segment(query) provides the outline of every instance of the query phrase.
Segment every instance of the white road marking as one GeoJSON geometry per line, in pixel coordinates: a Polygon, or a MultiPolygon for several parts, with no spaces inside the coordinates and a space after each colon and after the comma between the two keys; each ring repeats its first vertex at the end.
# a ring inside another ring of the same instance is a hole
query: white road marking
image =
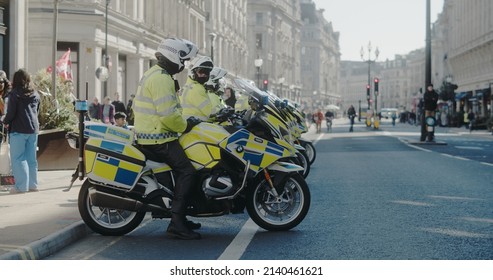
{"type": "Polygon", "coordinates": [[[484,162],[480,162],[481,164],[489,166],[493,166],[493,164],[491,163],[484,162]]]}
{"type": "Polygon", "coordinates": [[[240,231],[233,240],[219,257],[218,260],[239,260],[243,254],[253,238],[255,234],[259,228],[251,219],[247,219],[249,220],[245,223],[240,231]]]}
{"type": "Polygon", "coordinates": [[[476,150],[485,150],[481,147],[471,146],[455,146],[455,148],[460,149],[476,150]]]}
{"type": "Polygon", "coordinates": [[[314,140],[312,144],[315,145],[320,139],[321,141],[321,139],[324,135],[325,134],[320,134],[322,135],[319,135],[315,141],[314,140]]]}
{"type": "Polygon", "coordinates": [[[427,206],[425,207],[433,206],[433,204],[426,203],[422,202],[413,201],[399,200],[394,200],[396,201],[391,201],[392,203],[408,205],[415,206],[427,206]]]}
{"type": "Polygon", "coordinates": [[[490,238],[491,236],[487,234],[476,233],[472,232],[462,231],[453,229],[435,228],[421,228],[422,230],[427,232],[441,234],[456,237],[478,238],[490,238]]]}
{"type": "Polygon", "coordinates": [[[464,197],[448,196],[444,196],[430,195],[427,197],[439,199],[456,200],[462,200],[469,201],[467,200],[474,201],[481,201],[485,199],[476,198],[464,197]]]}

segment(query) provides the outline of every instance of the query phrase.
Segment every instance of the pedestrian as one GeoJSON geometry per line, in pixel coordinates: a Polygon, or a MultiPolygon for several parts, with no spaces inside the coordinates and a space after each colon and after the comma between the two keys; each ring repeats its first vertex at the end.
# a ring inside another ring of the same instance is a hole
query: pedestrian
{"type": "Polygon", "coordinates": [[[193,230],[201,227],[201,225],[187,220],[186,215],[190,195],[194,188],[195,174],[195,169],[178,141],[178,133],[187,133],[198,123],[195,118],[184,119],[177,95],[177,83],[173,76],[183,70],[185,61],[195,57],[198,51],[197,47],[193,43],[181,39],[169,38],[163,40],[159,45],[155,55],[158,63],[145,72],[138,87],[133,106],[135,117],[134,127],[137,139],[137,143],[142,150],[153,155],[171,166],[175,176],[175,186],[171,212],[171,221],[167,229],[167,234],[171,237],[182,239],[200,239],[201,235],[193,230]]]}
{"type": "Polygon", "coordinates": [[[350,125],[349,132],[353,132],[354,120],[356,116],[356,112],[354,106],[352,105],[351,104],[347,111],[347,115],[350,120],[350,125]]]}
{"type": "Polygon", "coordinates": [[[467,118],[469,121],[469,130],[472,131],[473,129],[474,124],[475,120],[475,115],[473,111],[471,110],[470,109],[468,115],[467,113],[467,118]]]}
{"type": "Polygon", "coordinates": [[[394,125],[395,127],[396,121],[397,116],[395,111],[393,111],[391,115],[392,123],[393,127],[394,125]]]}
{"type": "Polygon", "coordinates": [[[114,100],[111,104],[113,105],[115,109],[115,113],[118,112],[126,112],[125,104],[121,101],[120,100],[120,96],[118,92],[115,92],[114,96],[114,100]]]}
{"type": "Polygon", "coordinates": [[[324,115],[321,110],[322,109],[318,109],[314,116],[316,123],[316,133],[321,133],[321,124],[324,117],[324,115]]]}
{"type": "Polygon", "coordinates": [[[88,112],[89,110],[89,116],[91,120],[101,120],[100,112],[101,108],[100,109],[101,105],[97,97],[94,97],[92,102],[89,105],[88,112]]]}
{"type": "Polygon", "coordinates": [[[40,97],[37,91],[32,87],[30,75],[25,69],[20,69],[14,73],[13,82],[13,87],[12,91],[9,95],[8,107],[4,122],[8,127],[9,132],[10,154],[12,165],[12,170],[15,181],[15,186],[10,191],[11,194],[38,191],[38,181],[37,177],[38,165],[36,156],[36,152],[39,130],[39,124],[38,117],[40,105],[40,97]]]}
{"type": "Polygon", "coordinates": [[[132,107],[133,103],[133,98],[134,100],[135,96],[134,94],[131,94],[130,99],[128,101],[126,110],[127,118],[127,122],[129,125],[133,125],[134,123],[134,116],[132,107]]]}
{"type": "Polygon", "coordinates": [[[121,127],[127,129],[128,129],[127,123],[126,120],[127,117],[125,113],[121,112],[117,112],[114,117],[115,119],[115,126],[121,127]]]}
{"type": "Polygon", "coordinates": [[[437,104],[438,100],[439,97],[437,93],[433,88],[433,84],[429,84],[423,96],[423,105],[425,112],[422,122],[421,137],[420,141],[425,141],[430,142],[434,141],[434,133],[433,131],[429,131],[427,130],[427,126],[424,121],[427,117],[435,117],[435,112],[437,108],[437,104]]]}
{"type": "Polygon", "coordinates": [[[107,95],[104,100],[104,105],[103,103],[100,107],[99,116],[103,123],[108,124],[114,124],[115,122],[114,117],[115,111],[115,107],[111,103],[111,99],[107,95]]]}
{"type": "Polygon", "coordinates": [[[230,108],[235,108],[236,98],[235,91],[230,87],[226,87],[224,93],[224,100],[227,106],[232,107],[230,108]]]}

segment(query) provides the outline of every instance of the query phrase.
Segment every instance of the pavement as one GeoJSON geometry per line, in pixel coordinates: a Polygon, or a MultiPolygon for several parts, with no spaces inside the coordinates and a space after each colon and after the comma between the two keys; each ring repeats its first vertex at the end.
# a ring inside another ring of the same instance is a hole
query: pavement
{"type": "MultiPolygon", "coordinates": [[[[8,187],[0,186],[0,260],[37,260],[45,258],[92,233],[90,229],[82,222],[77,205],[77,198],[82,181],[77,180],[69,192],[64,191],[69,186],[73,170],[57,170],[53,171],[38,171],[39,192],[31,192],[23,194],[9,194],[8,187]]],[[[306,139],[314,140],[318,138],[313,124],[309,132],[303,135],[306,139]]],[[[473,131],[472,135],[493,138],[491,132],[481,131],[473,131]]],[[[349,126],[349,121],[345,119],[338,119],[333,121],[338,127],[349,126]]],[[[463,129],[452,129],[448,133],[471,134],[463,129]]],[[[357,124],[359,130],[368,131],[363,125],[357,124]]],[[[322,132],[326,134],[326,125],[322,123],[322,132]]],[[[383,126],[381,131],[387,130],[383,126]]],[[[418,131],[419,127],[414,129],[418,131]]]]}
{"type": "Polygon", "coordinates": [[[0,186],[0,260],[31,260],[42,259],[67,246],[91,233],[89,229],[81,220],[77,205],[77,197],[82,181],[77,180],[69,192],[64,191],[69,185],[73,170],[63,170],[61,171],[38,171],[39,192],[32,192],[21,194],[9,194],[8,187],[0,186]]]}

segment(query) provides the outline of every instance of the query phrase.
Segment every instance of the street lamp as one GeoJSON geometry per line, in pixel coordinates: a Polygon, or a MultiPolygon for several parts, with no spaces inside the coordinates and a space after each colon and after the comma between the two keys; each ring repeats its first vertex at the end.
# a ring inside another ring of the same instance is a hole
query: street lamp
{"type": "Polygon", "coordinates": [[[214,41],[216,37],[216,34],[212,32],[210,33],[209,34],[209,35],[211,46],[210,45],[211,49],[211,54],[210,56],[212,61],[214,61],[214,41]]]}
{"type": "Polygon", "coordinates": [[[279,97],[281,98],[283,97],[282,92],[282,86],[285,80],[285,79],[284,77],[280,77],[278,81],[279,85],[280,83],[280,88],[279,97]]]}
{"type": "Polygon", "coordinates": [[[104,67],[106,68],[107,74],[106,78],[103,77],[104,81],[104,97],[108,96],[108,84],[107,80],[109,77],[109,64],[108,45],[108,7],[110,3],[111,0],[106,0],[105,15],[105,49],[103,59],[104,57],[104,67]]]}
{"type": "Polygon", "coordinates": [[[52,60],[52,91],[55,104],[57,106],[57,110],[58,110],[58,106],[56,88],[56,64],[57,42],[58,20],[58,14],[59,0],[55,0],[54,3],[54,16],[53,35],[53,39],[52,60]]]}
{"type": "MultiPolygon", "coordinates": [[[[362,45],[360,52],[361,58],[364,62],[368,63],[368,82],[367,86],[371,86],[371,63],[376,61],[378,58],[380,52],[379,51],[378,47],[376,48],[374,54],[376,55],[375,56],[374,60],[371,59],[371,55],[372,47],[371,42],[369,42],[367,47],[368,51],[368,58],[369,59],[365,60],[364,55],[364,50],[362,45]]],[[[368,106],[368,110],[370,110],[370,96],[367,96],[368,106]]]]}
{"type": "Polygon", "coordinates": [[[258,58],[254,60],[254,64],[257,70],[257,87],[260,88],[260,69],[263,63],[263,59],[259,58],[258,58]]]}

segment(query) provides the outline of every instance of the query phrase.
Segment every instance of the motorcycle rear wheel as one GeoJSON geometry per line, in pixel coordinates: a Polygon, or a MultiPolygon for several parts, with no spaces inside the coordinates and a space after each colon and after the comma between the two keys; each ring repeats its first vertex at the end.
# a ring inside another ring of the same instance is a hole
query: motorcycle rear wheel
{"type": "Polygon", "coordinates": [[[146,212],[135,212],[126,210],[106,208],[92,205],[92,204],[89,194],[89,189],[94,187],[87,179],[81,187],[78,198],[78,207],[80,215],[87,226],[93,231],[106,236],[119,236],[124,235],[132,231],[139,226],[145,216],[146,212]]]}
{"type": "MultiPolygon", "coordinates": [[[[271,231],[287,231],[297,226],[305,217],[308,212],[310,205],[310,192],[308,186],[302,176],[297,173],[291,173],[283,186],[277,187],[279,199],[274,196],[268,183],[265,178],[255,184],[249,192],[247,196],[246,207],[250,217],[256,224],[264,229],[271,231]]],[[[276,174],[271,174],[272,178],[276,174]]]]}

